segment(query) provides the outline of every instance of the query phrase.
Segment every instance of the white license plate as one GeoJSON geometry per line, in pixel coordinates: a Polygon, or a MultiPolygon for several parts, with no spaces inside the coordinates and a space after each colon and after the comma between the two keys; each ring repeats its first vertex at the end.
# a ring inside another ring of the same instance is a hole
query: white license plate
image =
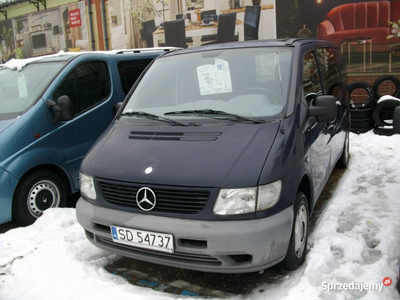
{"type": "Polygon", "coordinates": [[[170,234],[159,233],[141,230],[134,229],[115,226],[111,226],[111,233],[113,241],[119,243],[127,245],[160,251],[172,253],[174,252],[173,236],[170,234]]]}

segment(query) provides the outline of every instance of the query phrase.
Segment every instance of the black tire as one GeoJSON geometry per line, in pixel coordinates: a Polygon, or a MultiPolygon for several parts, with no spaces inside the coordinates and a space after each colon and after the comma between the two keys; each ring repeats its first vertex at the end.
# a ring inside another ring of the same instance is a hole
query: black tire
{"type": "Polygon", "coordinates": [[[345,168],[348,166],[349,158],[349,132],[346,132],[346,135],[344,144],[341,157],[339,159],[336,165],[337,168],[345,168]]]}
{"type": "Polygon", "coordinates": [[[309,211],[307,199],[303,192],[299,191],[296,196],[294,203],[294,219],[291,236],[286,256],[282,262],[280,262],[279,267],[286,270],[294,270],[301,266],[304,262],[306,257],[307,251],[308,230],[309,216],[309,211]]]}
{"type": "Polygon", "coordinates": [[[362,119],[373,118],[373,111],[374,109],[372,107],[368,108],[363,108],[355,107],[357,108],[353,108],[349,109],[351,117],[352,120],[357,119],[362,119]]]}
{"type": "Polygon", "coordinates": [[[65,206],[67,197],[65,188],[63,182],[58,175],[52,172],[42,170],[30,174],[22,179],[18,185],[13,200],[13,219],[19,224],[25,226],[32,224],[38,218],[43,214],[43,211],[51,207],[56,207],[65,206]]]}
{"type": "Polygon", "coordinates": [[[389,128],[375,127],[373,130],[374,134],[384,136],[392,136],[392,135],[396,134],[396,133],[393,128],[389,128]]]}
{"type": "Polygon", "coordinates": [[[351,122],[351,126],[350,131],[356,133],[362,133],[366,132],[370,130],[374,127],[375,124],[373,119],[371,118],[367,118],[365,119],[352,119],[351,122]]]}
{"type": "Polygon", "coordinates": [[[351,100],[351,95],[354,90],[358,88],[361,88],[367,91],[368,96],[366,100],[363,104],[363,107],[367,108],[372,107],[376,103],[375,94],[371,86],[366,82],[359,81],[355,82],[352,82],[349,86],[349,95],[351,100]]]}
{"type": "Polygon", "coordinates": [[[376,106],[373,113],[373,119],[377,126],[391,126],[394,124],[391,122],[387,122],[387,120],[393,120],[393,113],[395,108],[400,105],[400,101],[394,100],[385,100],[380,102],[376,105],[376,106]]]}
{"type": "Polygon", "coordinates": [[[391,95],[397,98],[400,98],[400,81],[396,76],[390,75],[384,75],[375,80],[375,81],[373,85],[373,89],[375,94],[376,99],[380,100],[379,99],[384,95],[380,95],[379,92],[379,86],[385,81],[390,81],[395,85],[396,89],[394,93],[391,95]]]}

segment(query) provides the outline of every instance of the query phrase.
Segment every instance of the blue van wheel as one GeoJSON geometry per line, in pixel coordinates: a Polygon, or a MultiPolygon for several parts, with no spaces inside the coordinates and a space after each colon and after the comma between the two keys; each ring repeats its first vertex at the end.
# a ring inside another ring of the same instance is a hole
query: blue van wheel
{"type": "Polygon", "coordinates": [[[294,270],[301,266],[304,262],[306,257],[308,236],[308,228],[309,212],[307,199],[303,192],[298,191],[294,204],[294,219],[291,237],[285,259],[278,265],[283,269],[288,270],[294,270]]]}
{"type": "Polygon", "coordinates": [[[30,225],[43,214],[44,210],[53,207],[65,206],[66,200],[66,192],[62,181],[59,176],[52,172],[48,171],[37,171],[22,179],[15,194],[13,202],[13,218],[18,223],[22,225],[30,225]]]}

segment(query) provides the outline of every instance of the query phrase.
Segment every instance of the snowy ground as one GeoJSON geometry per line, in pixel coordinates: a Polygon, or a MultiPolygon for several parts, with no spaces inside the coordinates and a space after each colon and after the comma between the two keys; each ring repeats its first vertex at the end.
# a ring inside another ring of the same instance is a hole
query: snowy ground
{"type": "MultiPolygon", "coordinates": [[[[309,237],[309,251],[307,261],[302,268],[270,283],[264,283],[247,296],[234,296],[230,299],[341,299],[400,299],[400,296],[395,287],[398,279],[400,255],[400,135],[379,136],[370,132],[360,135],[351,134],[351,159],[349,167],[342,177],[309,237]],[[389,287],[382,285],[385,277],[390,277],[393,282],[389,287]],[[372,287],[376,285],[378,291],[365,290],[372,287]],[[336,284],[336,290],[329,291],[336,284]],[[361,284],[364,290],[360,291],[361,284]]],[[[113,275],[104,270],[104,266],[121,257],[101,251],[88,242],[75,218],[75,211],[71,208],[49,210],[31,227],[13,229],[0,235],[0,299],[4,300],[89,299],[181,299],[187,297],[158,292],[151,289],[130,284],[120,276],[113,275]]]]}

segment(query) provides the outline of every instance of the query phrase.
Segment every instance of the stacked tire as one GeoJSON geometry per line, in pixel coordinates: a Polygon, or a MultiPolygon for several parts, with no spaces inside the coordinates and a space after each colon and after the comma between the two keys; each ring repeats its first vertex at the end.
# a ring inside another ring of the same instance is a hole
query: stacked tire
{"type": "Polygon", "coordinates": [[[354,82],[349,85],[349,92],[350,98],[353,91],[359,88],[364,89],[367,93],[367,97],[364,103],[353,104],[353,101],[350,108],[351,122],[351,131],[355,133],[364,133],[374,128],[378,127],[391,126],[393,121],[393,113],[395,108],[400,105],[400,80],[395,76],[389,75],[385,75],[377,78],[372,87],[366,82],[358,81],[360,82],[354,82]],[[395,89],[388,95],[382,95],[379,88],[383,83],[389,81],[394,85],[395,89]]]}
{"type": "Polygon", "coordinates": [[[378,78],[374,83],[373,88],[375,95],[376,99],[379,99],[377,103],[373,112],[373,119],[377,127],[393,126],[393,113],[395,108],[400,105],[400,81],[397,77],[390,75],[385,75],[378,78]],[[391,81],[395,88],[393,92],[388,95],[381,95],[379,89],[382,83],[386,82],[391,81]]]}
{"type": "Polygon", "coordinates": [[[376,101],[374,91],[370,85],[366,82],[358,81],[360,82],[354,82],[349,85],[349,92],[350,98],[353,91],[360,88],[365,90],[367,93],[367,97],[364,103],[353,104],[353,101],[350,108],[351,126],[350,130],[355,133],[364,133],[370,130],[374,127],[375,123],[373,117],[374,108],[376,101]]]}

